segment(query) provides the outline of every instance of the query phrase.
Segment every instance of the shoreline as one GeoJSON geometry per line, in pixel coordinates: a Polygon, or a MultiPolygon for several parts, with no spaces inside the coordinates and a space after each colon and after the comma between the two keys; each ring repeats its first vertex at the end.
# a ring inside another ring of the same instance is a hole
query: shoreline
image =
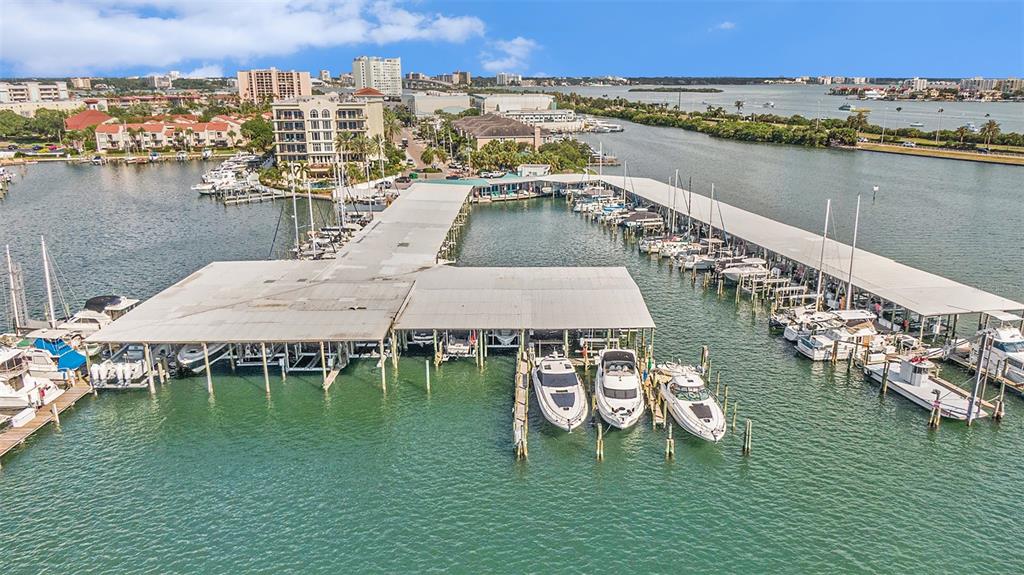
{"type": "Polygon", "coordinates": [[[854,149],[864,151],[915,156],[942,159],[977,162],[1003,165],[1024,166],[1024,156],[1011,156],[995,154],[984,154],[967,152],[956,150],[950,150],[922,147],[904,147],[900,145],[881,144],[870,142],[859,142],[854,149]]]}

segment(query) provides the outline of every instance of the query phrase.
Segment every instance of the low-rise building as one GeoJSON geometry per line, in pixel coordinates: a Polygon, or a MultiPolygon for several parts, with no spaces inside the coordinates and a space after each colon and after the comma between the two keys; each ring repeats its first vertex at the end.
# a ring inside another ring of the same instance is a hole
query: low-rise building
{"type": "Polygon", "coordinates": [[[97,150],[101,152],[112,151],[137,152],[167,148],[198,148],[235,146],[243,142],[239,129],[228,122],[220,121],[186,123],[176,122],[148,121],[141,123],[105,123],[96,126],[96,140],[97,150]]]}
{"type": "Polygon", "coordinates": [[[151,87],[155,89],[170,89],[173,84],[172,77],[165,75],[151,75],[147,79],[151,87]]]}
{"type": "Polygon", "coordinates": [[[272,107],[276,157],[279,163],[296,162],[306,162],[314,170],[327,168],[336,161],[339,153],[335,145],[338,134],[345,132],[372,137],[383,134],[383,104],[379,101],[372,101],[335,94],[276,100],[272,107]]]}
{"type": "Polygon", "coordinates": [[[0,103],[50,102],[68,100],[69,94],[66,82],[61,81],[48,83],[38,82],[0,82],[0,103]]]}
{"type": "Polygon", "coordinates": [[[416,117],[424,117],[443,112],[455,114],[472,108],[472,102],[469,94],[456,94],[430,91],[403,95],[402,101],[416,117]]]}
{"type": "Polygon", "coordinates": [[[538,126],[552,132],[577,132],[582,130],[584,126],[582,119],[577,116],[573,110],[559,109],[551,110],[519,110],[503,112],[500,114],[532,126],[538,126]]]}
{"type": "Polygon", "coordinates": [[[66,131],[79,130],[113,121],[114,118],[102,111],[96,110],[88,110],[88,109],[67,117],[64,121],[66,131]]]}
{"type": "Polygon", "coordinates": [[[91,78],[71,78],[70,80],[72,88],[80,90],[91,90],[91,78]]]}
{"type": "Polygon", "coordinates": [[[473,106],[481,110],[481,114],[486,114],[498,112],[546,110],[553,108],[554,97],[546,94],[485,94],[477,95],[472,95],[473,106]]]}
{"type": "Polygon", "coordinates": [[[452,124],[457,133],[474,141],[476,150],[480,149],[488,143],[494,141],[511,141],[528,145],[534,149],[539,149],[548,133],[538,126],[530,126],[514,119],[495,114],[487,114],[480,116],[471,116],[455,120],[452,124]]]}

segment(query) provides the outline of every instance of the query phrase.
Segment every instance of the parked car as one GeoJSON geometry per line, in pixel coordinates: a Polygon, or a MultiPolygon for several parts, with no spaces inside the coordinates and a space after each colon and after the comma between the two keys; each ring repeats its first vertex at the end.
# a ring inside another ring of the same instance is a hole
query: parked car
{"type": "Polygon", "coordinates": [[[410,183],[412,179],[406,176],[400,176],[395,179],[395,183],[400,184],[410,183]]]}
{"type": "Polygon", "coordinates": [[[461,177],[457,175],[448,175],[447,177],[446,175],[446,180],[457,180],[461,179],[461,177]]]}
{"type": "Polygon", "coordinates": [[[902,143],[902,146],[908,148],[914,148],[916,147],[916,143],[911,141],[907,141],[902,143]]]}

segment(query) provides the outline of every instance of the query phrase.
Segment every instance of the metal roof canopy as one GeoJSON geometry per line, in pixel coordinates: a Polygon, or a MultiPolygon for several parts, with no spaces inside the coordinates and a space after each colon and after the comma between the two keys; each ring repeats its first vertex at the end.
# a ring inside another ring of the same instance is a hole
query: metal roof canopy
{"type": "MultiPolygon", "coordinates": [[[[647,178],[601,175],[568,174],[539,177],[538,180],[568,184],[574,184],[600,181],[666,207],[673,207],[678,214],[689,215],[702,222],[721,228],[723,224],[727,233],[816,270],[820,266],[826,274],[845,281],[849,274],[851,246],[829,239],[826,245],[823,266],[821,262],[822,239],[820,233],[813,233],[716,201],[713,214],[710,198],[647,178]],[[687,198],[692,205],[687,211],[687,198]]],[[[915,268],[858,248],[854,257],[853,283],[856,288],[873,294],[923,316],[934,316],[1024,309],[1024,304],[915,268]]]]}
{"type": "Polygon", "coordinates": [[[396,321],[396,329],[410,330],[417,329],[604,329],[651,328],[655,326],[640,290],[625,268],[621,267],[440,267],[419,274],[407,301],[396,321]]]}
{"type": "Polygon", "coordinates": [[[412,186],[342,249],[336,260],[302,261],[289,260],[211,263],[153,297],[87,339],[103,343],[139,342],[179,344],[197,342],[237,343],[261,341],[271,342],[370,341],[384,339],[413,284],[415,272],[435,266],[437,252],[472,189],[467,186],[436,185],[412,186]]]}

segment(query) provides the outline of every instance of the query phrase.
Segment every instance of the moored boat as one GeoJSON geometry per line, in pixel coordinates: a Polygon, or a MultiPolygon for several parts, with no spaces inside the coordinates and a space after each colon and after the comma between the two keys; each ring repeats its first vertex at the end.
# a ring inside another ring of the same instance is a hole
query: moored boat
{"type": "Polygon", "coordinates": [[[555,354],[541,359],[532,374],[534,391],[539,405],[544,416],[553,425],[570,432],[585,421],[588,414],[586,394],[582,383],[570,361],[564,357],[555,354]]]}
{"type": "Polygon", "coordinates": [[[657,365],[656,375],[661,396],[665,401],[669,412],[677,423],[687,431],[695,436],[708,441],[717,442],[723,438],[726,432],[726,417],[716,398],[710,394],[699,369],[692,366],[669,363],[657,365]]]}
{"type": "Polygon", "coordinates": [[[612,426],[622,429],[631,428],[643,414],[644,402],[635,351],[623,349],[604,349],[599,352],[598,369],[595,386],[596,404],[601,417],[612,426]]]}

